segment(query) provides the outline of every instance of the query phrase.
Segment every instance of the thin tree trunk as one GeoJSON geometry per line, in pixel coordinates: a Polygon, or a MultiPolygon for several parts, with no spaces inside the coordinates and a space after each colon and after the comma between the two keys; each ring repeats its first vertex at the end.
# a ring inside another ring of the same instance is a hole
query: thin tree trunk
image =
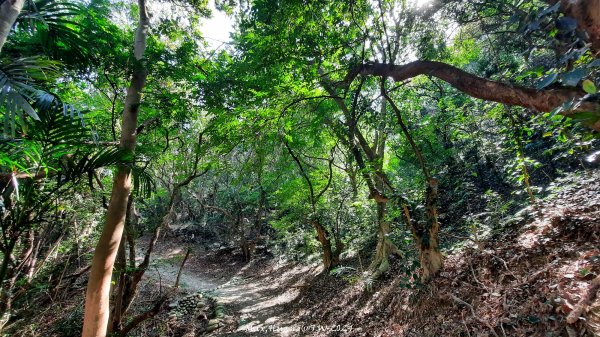
{"type": "Polygon", "coordinates": [[[431,175],[421,151],[417,145],[403,120],[400,110],[388,95],[384,88],[381,93],[389,103],[396,115],[397,121],[408,141],[419,163],[427,184],[425,194],[425,210],[426,224],[424,228],[416,222],[410,222],[413,235],[419,248],[420,256],[420,262],[422,269],[421,281],[427,281],[441,270],[443,263],[443,257],[439,249],[438,242],[439,225],[437,211],[438,189],[438,180],[430,176],[431,175]]]}
{"type": "Polygon", "coordinates": [[[438,241],[439,225],[437,218],[438,181],[433,178],[429,178],[426,190],[426,200],[425,204],[426,218],[427,225],[417,240],[420,248],[420,263],[423,270],[421,277],[423,281],[427,281],[432,277],[437,274],[442,267],[443,261],[443,257],[439,249],[438,241]]]}
{"type": "MultiPolygon", "coordinates": [[[[385,97],[382,98],[379,115],[380,124],[376,133],[373,149],[372,151],[360,131],[356,129],[356,135],[361,147],[374,166],[374,174],[373,179],[375,182],[377,189],[382,191],[387,187],[392,187],[388,178],[383,172],[383,165],[385,154],[387,136],[386,131],[386,126],[387,103],[385,97]]],[[[378,240],[376,248],[375,255],[370,267],[373,273],[372,277],[376,279],[389,270],[390,266],[388,257],[392,254],[400,256],[401,254],[398,248],[389,238],[391,231],[390,222],[386,219],[387,211],[386,205],[388,201],[377,201],[376,205],[377,209],[377,226],[378,240]]],[[[380,88],[383,92],[383,83],[380,88]]]]}
{"type": "Polygon", "coordinates": [[[520,131],[518,127],[515,119],[506,106],[505,105],[505,109],[508,118],[511,124],[512,130],[511,134],[517,146],[517,154],[523,177],[523,181],[530,200],[531,204],[535,204],[536,199],[532,189],[530,181],[530,177],[526,162],[525,149],[521,138],[520,131]]]}
{"type": "Polygon", "coordinates": [[[191,251],[192,250],[188,248],[186,252],[185,256],[180,266],[180,268],[178,272],[174,286],[174,288],[178,288],[179,287],[180,279],[182,272],[186,262],[187,261],[191,251]]]}
{"type": "MultiPolygon", "coordinates": [[[[16,244],[16,240],[11,239],[6,246],[6,249],[2,251],[3,255],[2,265],[0,267],[0,285],[2,285],[8,274],[9,266],[13,260],[14,257],[13,254],[16,244]]],[[[4,287],[0,287],[0,298],[1,300],[4,292],[4,287]]],[[[1,308],[1,301],[0,304],[0,314],[2,313],[1,308]]]]}
{"type": "MultiPolygon", "coordinates": [[[[121,164],[118,168],[113,185],[109,207],[107,213],[105,225],[95,251],[87,287],[82,337],[102,337],[106,336],[110,313],[109,300],[112,271],[123,232],[129,196],[132,188],[131,169],[127,166],[121,164]]],[[[146,81],[147,73],[143,63],[143,58],[149,26],[149,19],[146,11],[145,0],[138,0],[139,14],[139,20],[134,43],[134,56],[138,62],[135,66],[125,100],[122,124],[122,132],[120,140],[120,147],[125,150],[133,152],[136,144],[137,117],[141,99],[141,94],[146,81]]]]}
{"type": "Polygon", "coordinates": [[[123,236],[118,250],[116,263],[115,268],[117,271],[119,276],[118,279],[118,283],[114,299],[114,304],[112,314],[111,324],[109,328],[109,333],[112,332],[121,330],[122,326],[123,310],[123,301],[125,286],[127,280],[127,276],[126,267],[127,267],[125,247],[125,236],[123,236]]]}
{"type": "Polygon", "coordinates": [[[0,51],[1,51],[16,20],[24,5],[25,0],[5,0],[0,6],[0,51]]]}
{"type": "Polygon", "coordinates": [[[11,311],[12,297],[11,290],[13,286],[10,280],[5,280],[9,275],[9,266],[14,259],[13,252],[15,249],[16,241],[12,241],[8,243],[6,251],[3,251],[3,259],[2,266],[0,269],[0,332],[2,332],[3,328],[10,318],[11,314],[10,309],[11,311]]]}

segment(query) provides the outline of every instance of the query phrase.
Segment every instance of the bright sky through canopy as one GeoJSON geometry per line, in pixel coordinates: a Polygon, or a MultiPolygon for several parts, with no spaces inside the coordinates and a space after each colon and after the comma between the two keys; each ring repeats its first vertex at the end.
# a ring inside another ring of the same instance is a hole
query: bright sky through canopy
{"type": "Polygon", "coordinates": [[[215,9],[215,5],[214,1],[210,1],[210,7],[212,11],[212,17],[204,21],[202,32],[212,50],[221,46],[225,42],[230,42],[230,34],[233,30],[234,21],[232,17],[228,16],[223,12],[215,9]]]}
{"type": "MultiPolygon", "coordinates": [[[[209,5],[212,11],[212,17],[204,21],[203,26],[203,34],[209,44],[210,48],[213,49],[219,48],[224,42],[230,42],[230,35],[233,31],[234,22],[233,17],[227,15],[223,12],[215,9],[215,2],[211,0],[209,5]]],[[[413,0],[419,8],[420,7],[429,4],[432,0],[413,0]]]]}

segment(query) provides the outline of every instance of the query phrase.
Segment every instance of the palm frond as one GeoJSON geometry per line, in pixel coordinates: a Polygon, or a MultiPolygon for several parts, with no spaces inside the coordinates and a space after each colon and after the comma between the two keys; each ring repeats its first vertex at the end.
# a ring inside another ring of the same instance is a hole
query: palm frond
{"type": "Polygon", "coordinates": [[[40,142],[46,146],[63,147],[78,147],[82,141],[91,140],[91,135],[89,129],[85,127],[82,113],[71,105],[64,103],[55,96],[51,94],[43,92],[38,92],[34,106],[39,114],[39,119],[29,123],[28,130],[26,130],[27,138],[40,142]]]}
{"type": "Polygon", "coordinates": [[[131,157],[128,151],[124,151],[115,147],[114,148],[88,149],[82,149],[77,151],[74,154],[65,156],[62,162],[60,181],[61,185],[67,182],[76,182],[80,179],[88,174],[92,174],[96,169],[112,166],[119,164],[126,164],[131,162],[131,157]]]}
{"type": "Polygon", "coordinates": [[[58,75],[57,62],[34,57],[22,58],[9,61],[4,60],[0,61],[0,111],[4,116],[4,134],[15,136],[16,130],[16,124],[18,120],[25,121],[24,112],[33,119],[38,120],[40,119],[33,107],[32,102],[36,101],[37,97],[41,96],[41,91],[35,88],[35,85],[54,80],[58,75]]]}
{"type": "Polygon", "coordinates": [[[38,119],[19,119],[14,121],[13,136],[0,138],[0,150],[7,155],[3,159],[4,164],[10,163],[24,173],[38,173],[42,171],[59,171],[65,157],[76,158],[80,168],[89,169],[95,165],[94,163],[101,159],[105,161],[105,157],[98,157],[93,155],[94,149],[93,143],[88,143],[92,138],[90,130],[86,128],[83,119],[82,113],[70,105],[62,102],[54,95],[43,92],[38,92],[32,107],[37,114],[38,119]],[[85,162],[81,162],[82,158],[87,158],[85,162]]]}
{"type": "Polygon", "coordinates": [[[135,166],[132,167],[133,181],[134,182],[133,191],[134,195],[149,198],[156,189],[156,185],[154,180],[150,174],[145,169],[135,166]]]}
{"type": "Polygon", "coordinates": [[[31,32],[38,32],[42,45],[45,49],[56,57],[59,49],[66,46],[71,56],[81,59],[86,57],[86,48],[82,47],[87,45],[88,41],[80,32],[79,28],[80,24],[75,20],[85,12],[82,5],[65,1],[47,0],[29,1],[29,6],[22,12],[18,19],[18,23],[31,32]]]}

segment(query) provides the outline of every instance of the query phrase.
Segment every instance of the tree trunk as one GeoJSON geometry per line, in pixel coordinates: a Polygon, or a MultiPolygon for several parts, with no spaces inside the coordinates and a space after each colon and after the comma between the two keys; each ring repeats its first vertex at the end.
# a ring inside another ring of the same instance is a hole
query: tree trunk
{"type": "Polygon", "coordinates": [[[192,249],[188,248],[184,257],[184,258],[181,263],[179,270],[177,274],[176,280],[174,286],[174,288],[178,288],[179,286],[181,275],[186,262],[188,259],[192,249]]]}
{"type": "MultiPolygon", "coordinates": [[[[112,271],[123,232],[129,196],[132,188],[131,170],[128,166],[120,165],[114,180],[109,207],[107,212],[105,224],[94,254],[86,295],[82,337],[102,337],[106,336],[110,313],[109,300],[112,271]]],[[[146,41],[149,25],[149,21],[145,5],[145,0],[138,0],[139,12],[139,20],[134,43],[134,55],[138,62],[135,66],[125,100],[122,123],[122,132],[120,140],[120,147],[125,150],[133,152],[136,144],[137,117],[141,99],[142,90],[146,81],[147,73],[143,63],[143,57],[146,46],[146,41]]]]}
{"type": "Polygon", "coordinates": [[[334,267],[339,264],[339,255],[342,253],[336,249],[335,255],[332,249],[328,231],[318,220],[312,220],[311,223],[315,229],[317,233],[317,239],[321,244],[323,250],[322,255],[323,266],[325,270],[329,271],[334,267]]]}
{"type": "Polygon", "coordinates": [[[391,231],[390,223],[386,220],[386,203],[377,202],[377,207],[378,238],[375,255],[370,267],[373,273],[372,276],[375,280],[378,278],[384,273],[388,271],[390,267],[389,260],[389,255],[394,254],[400,256],[402,255],[396,246],[388,237],[391,231]]]}
{"type": "MultiPolygon", "coordinates": [[[[109,333],[121,330],[122,326],[123,310],[123,301],[126,281],[127,279],[127,267],[125,247],[125,236],[123,236],[118,250],[116,263],[115,268],[118,273],[118,280],[117,287],[115,291],[114,302],[114,306],[112,312],[111,324],[109,328],[109,333]]],[[[131,202],[128,203],[131,205],[131,202]]]]}
{"type": "Polygon", "coordinates": [[[0,6],[0,53],[14,24],[25,3],[25,0],[5,0],[0,6]]]}
{"type": "Polygon", "coordinates": [[[441,269],[443,262],[443,257],[439,250],[438,241],[439,225],[437,212],[438,192],[438,180],[432,177],[421,151],[417,145],[404,121],[400,110],[388,95],[384,88],[381,93],[389,103],[396,115],[397,121],[401,129],[408,141],[418,161],[426,181],[425,200],[425,219],[426,224],[423,229],[417,222],[410,221],[410,213],[405,205],[404,210],[407,222],[410,226],[419,248],[420,258],[420,262],[422,269],[422,273],[421,278],[423,282],[427,281],[441,269]]]}
{"type": "Polygon", "coordinates": [[[413,226],[413,232],[419,248],[420,256],[420,262],[422,269],[422,273],[421,278],[424,283],[429,280],[441,270],[443,263],[443,257],[439,249],[438,241],[439,223],[437,220],[437,210],[436,206],[438,197],[438,181],[430,177],[426,191],[426,202],[425,206],[426,216],[426,224],[423,228],[415,224],[413,226]]]}

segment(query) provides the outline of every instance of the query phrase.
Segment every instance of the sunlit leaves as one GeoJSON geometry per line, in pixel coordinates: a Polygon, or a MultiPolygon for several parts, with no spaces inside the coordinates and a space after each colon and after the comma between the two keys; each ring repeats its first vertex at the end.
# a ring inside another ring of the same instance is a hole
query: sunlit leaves
{"type": "Polygon", "coordinates": [[[558,74],[556,73],[552,73],[547,75],[538,82],[536,86],[537,89],[541,89],[545,88],[553,83],[557,80],[558,76],[558,74]]]}
{"type": "Polygon", "coordinates": [[[582,86],[585,92],[589,94],[595,94],[597,91],[596,85],[591,81],[589,80],[585,80],[584,82],[583,80],[582,86]]]}

